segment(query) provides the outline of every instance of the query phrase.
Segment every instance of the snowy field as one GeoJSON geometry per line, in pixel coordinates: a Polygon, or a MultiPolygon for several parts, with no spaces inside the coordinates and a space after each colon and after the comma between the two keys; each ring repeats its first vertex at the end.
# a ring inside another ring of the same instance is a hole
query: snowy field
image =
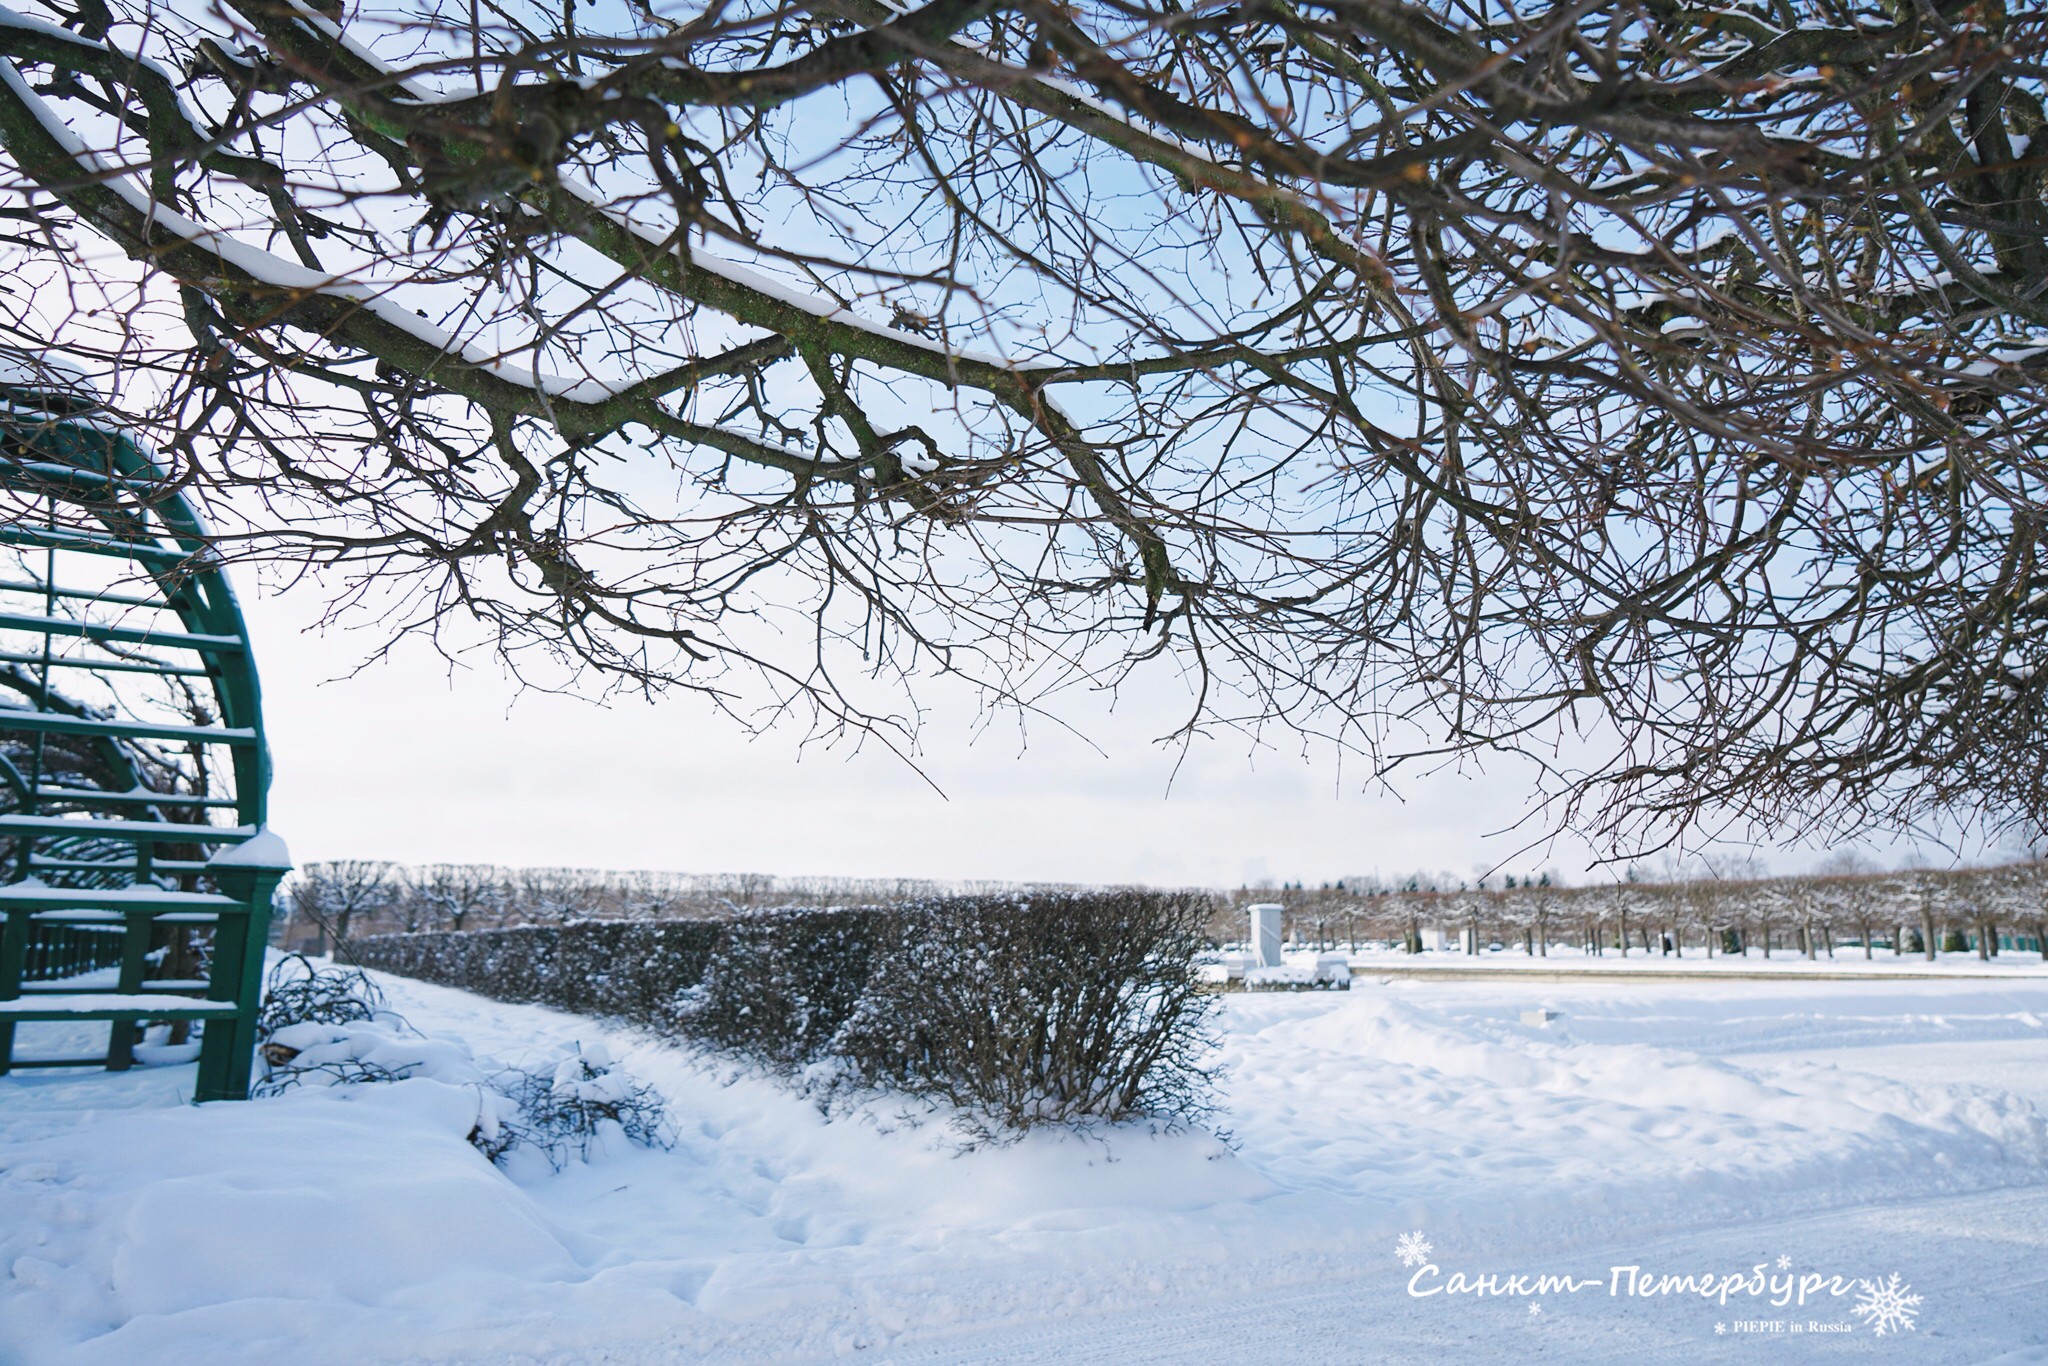
{"type": "MultiPolygon", "coordinates": [[[[1037,1137],[1007,1148],[958,1153],[938,1127],[876,1109],[830,1122],[785,1090],[575,1017],[385,977],[394,1006],[424,1031],[510,1061],[571,1038],[603,1041],[667,1096],[679,1133],[673,1151],[615,1150],[554,1175],[538,1161],[499,1172],[463,1142],[474,1100],[430,1080],[194,1109],[191,1066],[167,1060],[127,1074],[28,1072],[0,1080],[0,1361],[25,1363],[818,1360],[854,1355],[901,1361],[2048,1361],[2048,982],[1361,981],[1354,992],[1223,997],[1226,1142],[1208,1134],[1037,1137]],[[1861,1289],[1774,1307],[1803,1278],[1888,1282],[1894,1272],[1914,1317],[1877,1336],[1861,1289]],[[1630,1275],[1764,1282],[1762,1295],[1613,1294],[1630,1275]],[[1485,1297],[1450,1293],[1453,1277],[1571,1276],[1582,1289],[1485,1297]],[[1418,1233],[1430,1249],[1402,1264],[1396,1240],[1418,1233]],[[1560,1013],[1548,1026],[1521,1022],[1538,1006],[1560,1013]]],[[[54,1025],[29,1043],[55,1050],[54,1025]]]]}
{"type": "MultiPolygon", "coordinates": [[[[1839,947],[1832,957],[1822,953],[1811,960],[1781,947],[1767,958],[1757,949],[1747,955],[1716,953],[1709,958],[1695,943],[1680,954],[1609,950],[1596,956],[1576,946],[1552,944],[1545,955],[1526,954],[1519,941],[1470,955],[1455,947],[1434,949],[1417,954],[1381,945],[1361,945],[1355,952],[1338,949],[1361,973],[1464,972],[1477,971],[1546,975],[1596,973],[1790,977],[1957,978],[2034,979],[2048,984],[2048,963],[2035,950],[2006,950],[1994,959],[1980,960],[1974,953],[1946,952],[1931,962],[1918,953],[1895,955],[1888,949],[1876,949],[1868,960],[1859,946],[1839,947]]],[[[1290,949],[1284,956],[1288,965],[1312,966],[1319,955],[1312,951],[1290,949]]]]}

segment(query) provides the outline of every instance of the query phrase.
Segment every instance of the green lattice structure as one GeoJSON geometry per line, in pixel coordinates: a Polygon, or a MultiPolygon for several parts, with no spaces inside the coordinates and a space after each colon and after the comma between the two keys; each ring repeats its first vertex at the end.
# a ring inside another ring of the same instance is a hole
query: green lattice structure
{"type": "Polygon", "coordinates": [[[271,900],[290,860],[266,826],[270,763],[262,726],[258,678],[242,615],[200,518],[141,446],[98,416],[98,400],[83,383],[21,358],[0,357],[0,861],[0,1075],[21,1067],[133,1066],[140,1035],[152,1024],[200,1034],[197,1100],[247,1096],[271,900]],[[24,1022],[107,1022],[105,1054],[53,1057],[17,1047],[24,1022]]]}

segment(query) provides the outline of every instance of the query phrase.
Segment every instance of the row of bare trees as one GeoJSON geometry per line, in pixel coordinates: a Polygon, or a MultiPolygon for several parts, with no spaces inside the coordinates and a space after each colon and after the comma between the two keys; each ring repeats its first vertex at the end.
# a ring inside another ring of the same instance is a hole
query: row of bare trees
{"type": "Polygon", "coordinates": [[[1476,955],[1498,945],[1541,957],[1560,945],[1595,954],[1794,953],[1815,959],[1848,947],[1868,959],[1880,952],[1936,958],[1940,952],[1970,952],[1987,960],[2004,947],[2037,951],[2048,961],[2048,861],[2028,861],[1981,868],[1733,879],[1703,878],[1665,882],[1627,881],[1573,888],[1529,881],[1510,887],[1355,889],[1337,887],[1244,891],[1229,899],[1212,922],[1212,935],[1226,941],[1243,935],[1239,908],[1248,899],[1286,906],[1284,931],[1295,943],[1351,948],[1372,941],[1422,950],[1426,933],[1476,955]]]}
{"type": "MultiPolygon", "coordinates": [[[[1539,957],[1562,945],[1597,954],[1797,954],[1833,957],[1839,947],[1862,955],[1969,951],[1988,959],[2004,944],[2048,953],[2048,861],[2028,861],[1985,868],[1657,882],[1635,881],[1571,888],[1532,878],[1508,886],[1449,888],[1413,878],[1392,886],[1211,890],[1210,937],[1222,944],[1242,937],[1242,908],[1250,900],[1284,905],[1285,932],[1296,942],[1335,948],[1378,942],[1422,950],[1426,935],[1478,954],[1496,943],[1539,957]]],[[[759,874],[694,874],[345,860],[307,864],[287,885],[282,912],[284,943],[325,951],[338,940],[375,933],[459,930],[590,919],[688,919],[786,905],[894,905],[946,895],[977,895],[1017,888],[1003,884],[882,878],[782,878],[759,874]]]]}

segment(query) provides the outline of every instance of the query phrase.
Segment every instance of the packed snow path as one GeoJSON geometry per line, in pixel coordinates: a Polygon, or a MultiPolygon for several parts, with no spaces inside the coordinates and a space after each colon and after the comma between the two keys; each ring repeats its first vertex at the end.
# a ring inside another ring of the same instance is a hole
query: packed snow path
{"type": "Polygon", "coordinates": [[[598,1039],[668,1096],[679,1134],[673,1152],[615,1151],[555,1175],[536,1162],[499,1173],[461,1140],[472,1115],[460,1090],[427,1081],[193,1109],[188,1066],[164,1063],[123,1075],[29,1072],[0,1081],[0,1362],[824,1359],[856,1353],[891,1360],[1361,1361],[2040,1360],[2048,1351],[2048,984],[1940,982],[1362,982],[1351,994],[1230,996],[1223,1007],[1227,1145],[1208,1135],[1037,1136],[1008,1148],[957,1153],[939,1125],[906,1123],[882,1106],[829,1122],[784,1089],[575,1017],[384,977],[393,1005],[422,1030],[511,1061],[568,1038],[598,1039]],[[1844,1297],[1806,1308],[1606,1294],[1608,1268],[1747,1274],[1782,1257],[1796,1274],[1901,1275],[1920,1299],[1911,1330],[1875,1339],[1844,1297]],[[1423,1232],[1441,1273],[1598,1273],[1601,1291],[1537,1297],[1414,1297],[1395,1240],[1423,1232]],[[1749,1332],[1740,1323],[1794,1320],[1853,1324],[1853,1330],[1793,1338],[1749,1332]],[[1537,1006],[1560,1012],[1548,1026],[1521,1022],[1537,1006]]]}
{"type": "MultiPolygon", "coordinates": [[[[1528,1315],[1527,1300],[1444,1309],[1407,1298],[1405,1270],[1336,1277],[1331,1284],[1262,1286],[1248,1299],[1073,1316],[982,1331],[889,1354],[905,1362],[1117,1363],[1121,1366],[1186,1362],[1328,1363],[1335,1361],[1427,1363],[1552,1361],[1590,1364],[1819,1361],[2048,1363],[2048,1265],[2041,1246],[2048,1231],[2048,1190],[2032,1189],[1904,1202],[1650,1239],[1631,1238],[1571,1260],[1690,1267],[1705,1262],[1745,1269],[1775,1247],[1797,1248],[1810,1264],[1852,1265],[1869,1260],[1872,1247],[1899,1249],[1893,1259],[1926,1268],[1912,1286],[1927,1302],[1963,1310],[1906,1336],[1876,1340],[1867,1332],[1797,1338],[1759,1333],[1714,1334],[1715,1321],[1733,1327],[1736,1317],[1719,1309],[1678,1310],[1669,1303],[1605,1299],[1585,1312],[1549,1299],[1543,1316],[1528,1315]]],[[[1785,1319],[1785,1312],[1766,1309],[1764,1320],[1785,1319]]]]}

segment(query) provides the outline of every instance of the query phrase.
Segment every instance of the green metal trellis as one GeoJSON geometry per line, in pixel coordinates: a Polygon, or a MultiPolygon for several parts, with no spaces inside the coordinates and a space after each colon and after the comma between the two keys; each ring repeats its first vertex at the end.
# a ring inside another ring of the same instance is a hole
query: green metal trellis
{"type": "Polygon", "coordinates": [[[271,899],[290,861],[266,824],[270,764],[261,721],[259,684],[243,619],[201,518],[138,443],[102,419],[97,398],[83,383],[33,360],[0,356],[0,860],[0,1074],[22,1067],[131,1065],[145,1025],[200,1030],[197,1100],[246,1096],[271,899]],[[17,1056],[17,1026],[42,1021],[107,1021],[104,1056],[17,1056]]]}

